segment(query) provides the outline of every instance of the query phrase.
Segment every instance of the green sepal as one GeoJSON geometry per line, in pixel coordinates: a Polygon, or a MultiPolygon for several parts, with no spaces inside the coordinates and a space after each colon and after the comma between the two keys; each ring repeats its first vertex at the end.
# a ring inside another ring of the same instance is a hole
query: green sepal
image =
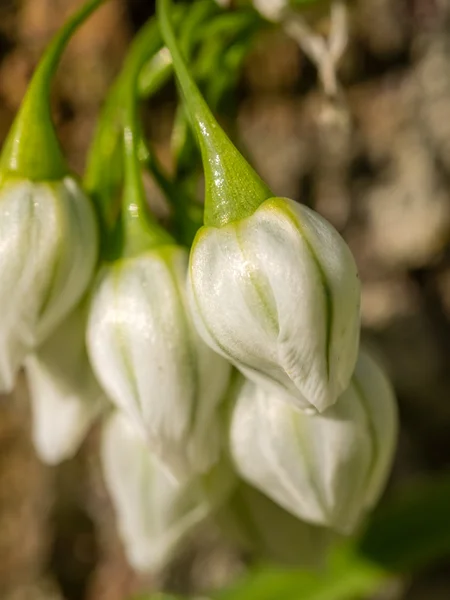
{"type": "Polygon", "coordinates": [[[174,33],[170,18],[172,7],[170,0],[158,0],[157,7],[163,37],[171,53],[175,71],[182,91],[184,100],[198,137],[201,150],[205,174],[205,206],[204,225],[220,227],[230,222],[245,218],[253,214],[260,204],[274,195],[233,144],[217,122],[188,71],[174,33]]]}
{"type": "Polygon", "coordinates": [[[10,176],[14,176],[35,181],[48,181],[60,179],[70,173],[52,122],[50,99],[51,82],[62,54],[67,44],[78,27],[102,4],[104,0],[90,0],[65,23],[55,36],[46,50],[34,74],[16,117],[5,142],[0,159],[0,183],[10,176]]]}

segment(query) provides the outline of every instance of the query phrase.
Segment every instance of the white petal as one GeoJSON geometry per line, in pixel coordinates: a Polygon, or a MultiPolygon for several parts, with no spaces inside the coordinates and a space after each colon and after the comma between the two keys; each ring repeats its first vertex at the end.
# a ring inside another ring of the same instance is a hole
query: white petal
{"type": "Polygon", "coordinates": [[[149,451],[143,439],[138,436],[135,429],[124,416],[117,412],[105,422],[102,441],[102,462],[106,483],[116,510],[119,528],[129,561],[134,568],[143,571],[160,569],[170,560],[176,547],[191,530],[208,515],[208,505],[201,498],[200,493],[195,484],[182,485],[169,477],[149,451]]]}
{"type": "Polygon", "coordinates": [[[356,376],[358,384],[352,383],[334,406],[321,415],[308,416],[295,408],[278,396],[247,382],[240,391],[231,426],[231,451],[237,469],[241,476],[291,513],[306,521],[331,527],[342,532],[349,532],[356,526],[368,507],[376,500],[389,469],[395,443],[395,407],[393,395],[379,371],[363,356],[359,361],[356,376]]]}
{"type": "Polygon", "coordinates": [[[140,257],[122,261],[103,270],[93,297],[88,329],[88,346],[93,366],[99,380],[111,399],[132,418],[144,433],[152,449],[178,477],[188,476],[191,471],[204,472],[219,458],[220,440],[216,411],[227,388],[230,370],[229,365],[202,342],[189,319],[185,297],[185,285],[187,254],[183,248],[171,247],[146,253],[140,257]]]}
{"type": "Polygon", "coordinates": [[[359,356],[352,382],[361,404],[365,409],[374,445],[374,455],[373,466],[367,483],[366,496],[366,502],[367,508],[371,508],[376,502],[384,489],[393,459],[395,451],[398,433],[398,414],[395,394],[392,386],[385,374],[372,356],[366,351],[361,351],[359,356]]]}
{"type": "Polygon", "coordinates": [[[252,380],[267,387],[269,383],[291,395],[299,408],[314,408],[321,411],[332,405],[347,386],[355,364],[359,339],[359,302],[360,288],[355,265],[349,249],[334,229],[321,217],[305,207],[285,199],[273,199],[265,202],[251,217],[221,228],[203,228],[198,234],[191,253],[190,276],[190,301],[196,324],[201,335],[210,346],[230,360],[252,380]]]}
{"type": "Polygon", "coordinates": [[[106,403],[106,399],[91,370],[84,343],[86,314],[86,309],[83,304],[73,312],[47,341],[44,345],[26,360],[26,371],[28,379],[33,412],[33,441],[38,454],[43,461],[49,464],[56,464],[74,455],[82,441],[87,431],[106,403]]]}
{"type": "Polygon", "coordinates": [[[9,390],[13,387],[16,373],[27,353],[43,342],[76,304],[85,290],[92,276],[97,254],[97,233],[93,209],[76,182],[69,177],[60,182],[50,183],[14,182],[5,184],[0,191],[0,308],[2,315],[0,326],[0,388],[9,390]]]}

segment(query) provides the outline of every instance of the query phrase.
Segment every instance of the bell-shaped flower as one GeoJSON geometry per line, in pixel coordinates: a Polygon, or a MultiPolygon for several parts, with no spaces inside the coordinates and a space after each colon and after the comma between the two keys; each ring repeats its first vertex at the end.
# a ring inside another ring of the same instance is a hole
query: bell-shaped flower
{"type": "Polygon", "coordinates": [[[384,487],[391,465],[396,442],[397,418],[395,398],[390,384],[380,368],[367,354],[361,352],[350,386],[333,407],[319,415],[308,415],[296,409],[273,393],[248,382],[241,388],[233,414],[230,438],[231,451],[237,471],[247,481],[297,517],[314,524],[327,526],[344,533],[351,532],[377,500],[384,487]]]}
{"type": "Polygon", "coordinates": [[[108,395],[118,407],[124,410],[145,435],[150,447],[178,477],[194,472],[204,472],[218,459],[220,451],[219,422],[217,416],[218,405],[222,401],[228,385],[230,366],[205,344],[197,334],[190,317],[186,302],[185,286],[188,255],[186,250],[173,244],[152,249],[130,258],[125,258],[102,268],[93,294],[87,336],[91,361],[98,378],[108,395]]]}
{"type": "Polygon", "coordinates": [[[0,189],[0,305],[1,309],[0,332],[0,390],[9,391],[14,387],[16,374],[27,354],[43,343],[62,321],[77,302],[91,280],[97,256],[97,233],[93,210],[89,201],[73,178],[67,177],[61,181],[53,182],[10,181],[3,184],[0,189]]]}
{"type": "Polygon", "coordinates": [[[200,333],[210,346],[233,362],[249,378],[262,385],[276,386],[291,396],[298,407],[322,411],[332,404],[347,386],[356,360],[359,337],[359,307],[360,287],[355,264],[349,249],[334,229],[315,212],[290,200],[276,198],[265,201],[250,217],[219,227],[203,227],[192,247],[189,273],[191,306],[200,333]]]}
{"type": "Polygon", "coordinates": [[[116,411],[103,424],[101,455],[104,478],[116,512],[118,528],[124,544],[127,557],[131,565],[139,571],[154,571],[163,567],[172,557],[178,546],[209,513],[209,505],[196,481],[180,483],[170,476],[161,466],[158,459],[149,451],[146,441],[137,433],[134,426],[123,413],[116,411]]]}
{"type": "Polygon", "coordinates": [[[85,344],[86,303],[85,302],[73,311],[41,347],[28,357],[25,364],[30,393],[33,417],[32,422],[32,437],[38,455],[46,463],[55,464],[73,456],[78,449],[92,423],[106,405],[106,399],[92,372],[88,359],[85,344]]]}
{"type": "Polygon", "coordinates": [[[207,471],[219,459],[221,443],[217,409],[227,389],[231,366],[210,349],[197,334],[187,306],[186,281],[189,251],[175,243],[171,236],[152,219],[146,204],[139,164],[139,130],[136,124],[135,89],[141,63],[147,56],[136,57],[125,81],[129,93],[125,98],[124,148],[123,231],[122,245],[116,257],[101,268],[92,296],[87,332],[87,346],[94,372],[109,398],[126,413],[143,434],[150,448],[171,472],[180,478],[207,471]]]}
{"type": "Polygon", "coordinates": [[[179,50],[170,20],[170,0],[158,0],[162,34],[172,55],[174,68],[183,91],[185,102],[196,128],[202,152],[205,175],[205,226],[200,229],[192,246],[189,271],[191,307],[199,333],[210,346],[229,360],[249,378],[268,389],[277,389],[300,408],[321,412],[333,404],[348,385],[356,362],[359,339],[360,286],[354,260],[348,247],[332,226],[315,212],[290,200],[275,197],[236,149],[215,120],[189,73],[179,50]]]}
{"type": "Polygon", "coordinates": [[[252,486],[240,481],[228,501],[215,517],[225,534],[257,558],[268,560],[282,565],[300,567],[319,567],[324,565],[331,544],[337,536],[330,530],[323,527],[312,525],[295,517],[252,486]]]}
{"type": "Polygon", "coordinates": [[[51,120],[49,99],[51,78],[61,53],[74,30],[99,4],[98,0],[90,1],[62,29],[54,38],[34,75],[21,107],[3,148],[0,163],[0,391],[10,391],[14,386],[16,374],[26,355],[43,342],[76,305],[90,283],[97,257],[97,227],[93,207],[75,178],[70,175],[59,145],[51,120]]]}

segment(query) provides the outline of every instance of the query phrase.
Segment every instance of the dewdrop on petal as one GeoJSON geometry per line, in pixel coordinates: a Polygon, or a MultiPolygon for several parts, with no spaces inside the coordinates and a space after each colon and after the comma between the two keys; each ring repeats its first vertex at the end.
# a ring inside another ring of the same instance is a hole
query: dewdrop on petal
{"type": "Polygon", "coordinates": [[[276,395],[256,386],[251,382],[246,382],[239,393],[232,419],[230,438],[231,453],[238,473],[247,481],[292,514],[308,522],[332,528],[341,533],[351,533],[365,515],[375,504],[384,487],[392,463],[397,433],[397,415],[395,399],[392,388],[379,366],[366,353],[361,352],[351,384],[335,405],[322,414],[309,416],[291,406],[276,395]]]}
{"type": "Polygon", "coordinates": [[[161,31],[170,51],[186,104],[196,128],[202,152],[205,174],[205,226],[200,229],[192,246],[189,270],[189,293],[191,310],[199,333],[209,346],[229,360],[251,380],[287,398],[299,408],[321,412],[332,406],[348,385],[355,365],[359,343],[360,305],[360,285],[354,259],[345,242],[330,224],[315,212],[288,199],[275,197],[232,144],[215,120],[188,72],[178,48],[169,17],[171,6],[170,0],[159,0],[161,31]]]}
{"type": "Polygon", "coordinates": [[[71,176],[61,152],[51,119],[49,98],[51,79],[61,53],[74,30],[102,2],[90,0],[60,31],[54,38],[37,69],[3,148],[0,161],[0,391],[5,392],[13,390],[17,373],[26,356],[46,340],[74,307],[84,293],[91,279],[97,257],[97,227],[93,207],[75,177],[71,176]]]}

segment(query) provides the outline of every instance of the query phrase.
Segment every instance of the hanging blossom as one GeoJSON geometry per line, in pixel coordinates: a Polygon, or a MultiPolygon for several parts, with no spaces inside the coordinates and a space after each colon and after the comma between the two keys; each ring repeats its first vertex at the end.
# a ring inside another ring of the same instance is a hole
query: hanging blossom
{"type": "Polygon", "coordinates": [[[124,414],[116,411],[104,421],[102,433],[101,455],[103,471],[106,485],[111,497],[118,521],[118,528],[123,541],[127,557],[132,567],[143,572],[159,570],[167,564],[187,535],[209,515],[210,506],[203,496],[197,481],[190,481],[182,484],[170,477],[160,464],[158,459],[149,451],[146,440],[136,433],[136,429],[124,414]]]}
{"type": "Polygon", "coordinates": [[[26,356],[44,342],[77,304],[91,280],[97,258],[98,235],[93,206],[75,177],[71,175],[61,151],[51,119],[50,108],[50,83],[62,51],[76,28],[100,4],[100,0],[91,0],[68,22],[54,38],[36,71],[4,146],[0,160],[0,304],[2,316],[0,326],[0,391],[7,392],[13,390],[16,375],[26,356]]]}
{"type": "Polygon", "coordinates": [[[101,267],[92,293],[87,330],[87,346],[94,372],[109,398],[126,413],[146,440],[151,450],[177,479],[189,478],[193,473],[206,473],[220,457],[221,441],[218,408],[223,399],[229,383],[230,365],[204,343],[197,333],[187,306],[186,279],[188,264],[188,250],[178,245],[151,215],[147,205],[142,182],[138,155],[140,140],[136,114],[136,88],[139,71],[146,58],[148,44],[138,45],[126,67],[124,110],[124,176],[122,219],[122,242],[115,256],[101,267]]]}
{"type": "Polygon", "coordinates": [[[232,362],[250,379],[268,389],[276,390],[299,408],[320,412],[333,405],[349,383],[356,362],[359,340],[359,323],[360,285],[354,260],[345,242],[330,224],[316,213],[288,199],[275,197],[234,146],[217,123],[192,79],[180,53],[170,20],[170,0],[161,0],[158,5],[163,36],[171,52],[175,71],[197,131],[203,158],[206,184],[204,227],[199,230],[191,250],[189,273],[190,305],[199,333],[209,346],[232,362]]]}
{"type": "Polygon", "coordinates": [[[362,518],[376,503],[384,487],[391,467],[397,436],[397,413],[395,399],[391,385],[377,363],[366,352],[361,352],[351,384],[334,406],[321,415],[307,415],[291,406],[276,395],[250,382],[245,383],[239,394],[233,414],[230,437],[231,451],[237,471],[247,481],[294,515],[308,522],[329,527],[344,533],[351,533],[362,518]]]}

